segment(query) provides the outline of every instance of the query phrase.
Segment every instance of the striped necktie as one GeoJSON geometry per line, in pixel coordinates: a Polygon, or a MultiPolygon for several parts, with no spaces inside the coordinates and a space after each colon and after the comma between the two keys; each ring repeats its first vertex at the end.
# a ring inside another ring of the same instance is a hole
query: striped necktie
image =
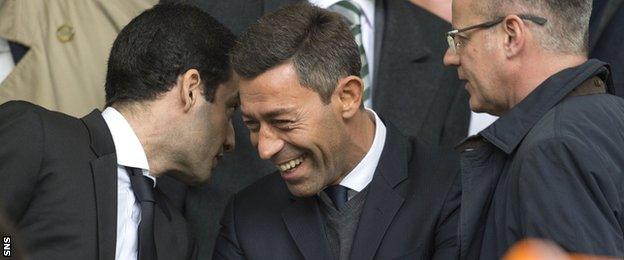
{"type": "Polygon", "coordinates": [[[369,75],[369,66],[366,55],[365,50],[363,46],[362,33],[360,18],[362,14],[362,10],[357,3],[347,0],[342,0],[330,6],[329,9],[342,15],[350,26],[350,30],[354,38],[359,50],[361,63],[360,77],[364,83],[364,105],[369,108],[372,107],[372,97],[370,80],[369,75]]]}

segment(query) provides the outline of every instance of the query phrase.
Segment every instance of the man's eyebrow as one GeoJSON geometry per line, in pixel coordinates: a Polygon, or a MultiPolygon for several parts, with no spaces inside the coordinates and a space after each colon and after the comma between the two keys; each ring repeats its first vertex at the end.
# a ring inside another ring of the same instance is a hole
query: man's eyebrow
{"type": "MultiPolygon", "coordinates": [[[[284,114],[291,112],[294,108],[288,107],[284,107],[280,108],[277,108],[267,112],[262,113],[260,117],[269,118],[273,118],[278,116],[284,114]]],[[[251,119],[255,117],[241,109],[241,113],[243,117],[247,119],[251,119]]]]}
{"type": "Polygon", "coordinates": [[[264,116],[270,118],[271,118],[284,114],[291,112],[293,109],[294,108],[283,107],[282,108],[278,108],[267,112],[264,116]]]}

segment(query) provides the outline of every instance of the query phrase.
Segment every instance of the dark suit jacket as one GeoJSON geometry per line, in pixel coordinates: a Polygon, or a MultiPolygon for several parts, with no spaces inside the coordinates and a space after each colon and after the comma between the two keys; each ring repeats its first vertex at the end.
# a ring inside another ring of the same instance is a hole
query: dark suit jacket
{"type": "MultiPolygon", "coordinates": [[[[376,0],[375,24],[374,91],[374,109],[399,128],[405,135],[416,136],[422,141],[437,145],[453,146],[467,135],[470,114],[468,103],[468,96],[462,85],[458,80],[455,68],[445,68],[442,63],[442,58],[447,45],[444,35],[452,27],[446,21],[404,0],[376,0]]],[[[213,243],[215,236],[213,232],[218,226],[218,219],[228,199],[232,194],[261,177],[275,170],[274,166],[260,160],[256,151],[249,142],[249,134],[238,116],[234,121],[236,132],[236,149],[233,154],[227,155],[214,172],[212,182],[209,186],[191,192],[191,200],[194,206],[191,210],[191,222],[203,233],[199,234],[202,246],[213,243]]],[[[240,34],[259,19],[264,14],[300,0],[230,0],[226,1],[194,0],[199,6],[228,27],[236,34],[240,34]]],[[[209,247],[202,247],[202,256],[209,254],[209,247]]]]}
{"type": "MultiPolygon", "coordinates": [[[[46,110],[38,106],[22,101],[13,101],[0,105],[0,188],[0,204],[17,227],[23,240],[25,252],[34,259],[115,259],[117,214],[117,161],[112,137],[99,111],[94,111],[80,120],[60,113],[46,110]]],[[[181,203],[169,200],[159,188],[163,179],[159,178],[155,194],[158,205],[155,210],[155,242],[159,259],[184,259],[190,257],[196,250],[185,221],[178,208],[181,203]]]]}
{"type": "MultiPolygon", "coordinates": [[[[368,191],[355,235],[350,259],[454,259],[458,257],[456,239],[459,205],[458,163],[454,154],[424,146],[414,139],[409,139],[400,134],[397,129],[389,125],[383,152],[368,191]]],[[[221,223],[222,227],[215,248],[214,259],[331,259],[329,247],[324,231],[323,219],[320,212],[318,197],[298,198],[292,196],[278,172],[263,178],[235,196],[227,208],[221,223]]]]}
{"type": "Polygon", "coordinates": [[[612,93],[624,98],[624,49],[621,47],[624,46],[624,0],[594,0],[589,32],[590,42],[590,57],[605,61],[611,65],[613,84],[614,89],[611,90],[612,93]]]}

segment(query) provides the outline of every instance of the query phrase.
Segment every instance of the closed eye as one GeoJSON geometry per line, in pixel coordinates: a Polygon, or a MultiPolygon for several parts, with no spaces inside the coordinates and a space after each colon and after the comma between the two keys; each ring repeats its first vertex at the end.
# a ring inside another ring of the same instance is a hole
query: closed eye
{"type": "Polygon", "coordinates": [[[246,120],[244,119],[243,121],[246,127],[252,132],[258,132],[259,128],[259,123],[257,121],[253,120],[246,120]]]}
{"type": "Polygon", "coordinates": [[[274,119],[270,121],[271,125],[283,130],[291,130],[292,128],[293,121],[289,120],[279,119],[274,119]]]}

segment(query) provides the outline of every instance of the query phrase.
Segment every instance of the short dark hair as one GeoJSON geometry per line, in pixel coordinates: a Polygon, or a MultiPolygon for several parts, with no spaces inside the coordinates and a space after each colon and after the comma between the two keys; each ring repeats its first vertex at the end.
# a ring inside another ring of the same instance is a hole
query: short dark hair
{"type": "Polygon", "coordinates": [[[217,86],[231,78],[231,69],[229,63],[229,53],[235,43],[235,38],[229,30],[209,15],[198,8],[190,5],[169,3],[157,5],[145,11],[130,22],[118,35],[113,45],[108,62],[108,67],[105,86],[107,107],[115,103],[137,102],[154,100],[161,94],[171,90],[180,75],[191,69],[198,70],[205,89],[205,98],[212,103],[217,86]]]}
{"type": "Polygon", "coordinates": [[[302,85],[311,89],[319,94],[324,103],[328,104],[339,79],[350,75],[359,75],[361,66],[358,48],[346,22],[339,14],[317,7],[305,2],[284,7],[266,15],[256,24],[243,33],[232,52],[232,65],[235,71],[243,78],[249,79],[254,78],[270,69],[287,62],[292,62],[302,85]]]}

